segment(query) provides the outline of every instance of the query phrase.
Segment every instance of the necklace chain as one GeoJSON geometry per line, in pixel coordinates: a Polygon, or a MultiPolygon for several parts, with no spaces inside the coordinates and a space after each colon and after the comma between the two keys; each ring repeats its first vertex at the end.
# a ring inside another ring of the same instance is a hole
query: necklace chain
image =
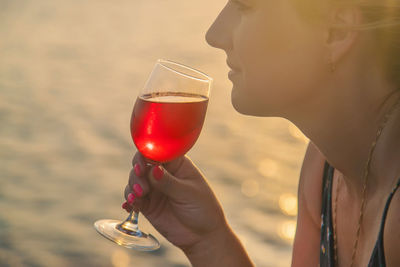
{"type": "MultiPolygon", "coordinates": [[[[390,118],[393,112],[400,104],[400,99],[389,109],[385,115],[381,124],[376,133],[376,136],[374,140],[371,145],[366,164],[364,170],[363,180],[362,198],[356,234],[356,238],[354,242],[350,267],[354,267],[354,261],[356,256],[358,245],[361,227],[362,221],[364,215],[364,211],[366,200],[367,183],[370,169],[370,165],[375,148],[381,134],[386,125],[390,118]]],[[[336,187],[336,191],[334,213],[334,223],[333,227],[334,237],[334,252],[335,262],[337,262],[337,228],[336,230],[337,224],[337,205],[339,182],[342,180],[339,180],[336,187]]]]}

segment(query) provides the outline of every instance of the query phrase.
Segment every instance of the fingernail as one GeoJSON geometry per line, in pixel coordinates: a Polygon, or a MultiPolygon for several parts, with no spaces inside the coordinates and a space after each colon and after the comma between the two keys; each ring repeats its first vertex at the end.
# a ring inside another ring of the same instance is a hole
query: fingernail
{"type": "Polygon", "coordinates": [[[155,166],[153,169],[153,175],[156,180],[161,180],[164,174],[164,173],[160,166],[155,166]]]}
{"type": "Polygon", "coordinates": [[[134,166],[134,171],[136,175],[136,176],[140,176],[141,173],[140,166],[137,162],[134,166]]]}
{"type": "Polygon", "coordinates": [[[143,191],[142,187],[138,184],[134,184],[133,186],[133,190],[135,193],[137,197],[141,197],[143,193],[143,191]]]}
{"type": "Polygon", "coordinates": [[[135,199],[135,195],[131,193],[128,195],[127,201],[129,205],[130,203],[130,205],[133,204],[133,203],[135,199]]]}
{"type": "Polygon", "coordinates": [[[127,209],[128,207],[128,203],[126,202],[125,201],[122,205],[123,210],[124,209],[127,209]]]}

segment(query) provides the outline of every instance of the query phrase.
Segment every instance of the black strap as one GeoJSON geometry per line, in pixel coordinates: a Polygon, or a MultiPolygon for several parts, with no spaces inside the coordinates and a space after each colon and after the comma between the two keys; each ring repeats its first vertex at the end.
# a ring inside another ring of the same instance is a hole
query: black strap
{"type": "Polygon", "coordinates": [[[384,249],[384,229],[388,211],[393,197],[395,193],[400,186],[400,177],[396,185],[388,197],[384,210],[382,217],[378,239],[375,245],[370,261],[368,265],[370,267],[382,267],[386,266],[385,256],[384,249]]]}
{"type": "Polygon", "coordinates": [[[332,207],[331,203],[332,183],[333,178],[334,168],[326,162],[323,175],[322,200],[321,218],[322,222],[321,226],[320,253],[320,267],[332,267],[335,265],[334,258],[334,244],[332,228],[332,207]]]}

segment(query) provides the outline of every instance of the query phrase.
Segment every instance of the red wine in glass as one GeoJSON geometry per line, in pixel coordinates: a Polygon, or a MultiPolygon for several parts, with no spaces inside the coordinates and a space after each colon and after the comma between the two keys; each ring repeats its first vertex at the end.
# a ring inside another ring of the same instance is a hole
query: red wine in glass
{"type": "Polygon", "coordinates": [[[137,148],[145,157],[157,162],[161,163],[170,161],[186,153],[195,143],[199,135],[203,125],[208,103],[208,98],[204,96],[200,95],[186,93],[166,92],[158,92],[160,93],[146,94],[138,97],[132,114],[131,123],[131,134],[134,142],[137,148]]]}
{"type": "MultiPolygon", "coordinates": [[[[161,164],[175,159],[183,155],[190,150],[198,138],[202,128],[207,108],[210,88],[213,79],[201,72],[181,64],[165,60],[158,60],[145,86],[139,94],[132,113],[130,125],[132,138],[138,150],[148,160],[148,164],[161,164]]],[[[131,212],[126,221],[110,220],[100,220],[95,222],[94,226],[99,233],[110,240],[124,247],[146,251],[157,250],[161,245],[154,236],[141,231],[138,227],[138,212],[131,212]]]]}

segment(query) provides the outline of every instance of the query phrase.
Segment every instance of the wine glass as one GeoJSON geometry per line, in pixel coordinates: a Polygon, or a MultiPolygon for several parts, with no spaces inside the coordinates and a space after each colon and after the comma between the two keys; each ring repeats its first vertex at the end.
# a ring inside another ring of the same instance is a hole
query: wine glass
{"type": "MultiPolygon", "coordinates": [[[[139,152],[148,160],[148,165],[161,164],[176,159],[189,151],[196,141],[202,128],[207,108],[212,79],[204,73],[176,62],[159,59],[156,64],[145,86],[138,96],[132,113],[130,126],[132,138],[139,152]]],[[[111,220],[100,220],[95,222],[94,226],[99,233],[110,240],[124,247],[145,251],[157,250],[160,246],[159,241],[153,236],[138,229],[138,213],[132,211],[125,221],[111,220]]]]}

